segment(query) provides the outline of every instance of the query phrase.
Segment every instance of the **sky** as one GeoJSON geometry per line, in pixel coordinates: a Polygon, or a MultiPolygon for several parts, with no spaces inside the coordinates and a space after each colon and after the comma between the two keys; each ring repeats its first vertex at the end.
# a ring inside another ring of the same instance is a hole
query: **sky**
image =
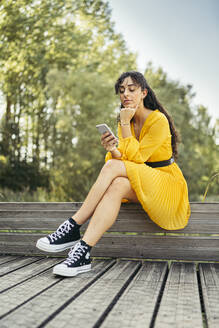
{"type": "Polygon", "coordinates": [[[121,33],[127,45],[128,49],[138,53],[137,63],[139,71],[143,73],[149,61],[151,61],[155,69],[161,67],[167,74],[168,78],[179,82],[184,85],[191,84],[196,95],[193,101],[194,106],[200,104],[208,108],[208,112],[212,119],[212,125],[219,116],[219,6],[219,0],[186,0],[182,1],[178,0],[108,0],[110,6],[112,10],[111,17],[115,24],[115,31],[121,33]]]}

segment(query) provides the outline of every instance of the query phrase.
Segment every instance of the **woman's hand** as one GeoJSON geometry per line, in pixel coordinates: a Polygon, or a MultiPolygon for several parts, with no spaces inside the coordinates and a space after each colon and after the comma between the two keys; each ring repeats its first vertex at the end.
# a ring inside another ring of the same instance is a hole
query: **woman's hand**
{"type": "Polygon", "coordinates": [[[139,105],[139,102],[138,104],[135,108],[129,107],[121,108],[120,113],[120,122],[123,123],[130,123],[131,120],[135,114],[136,111],[139,105]]]}
{"type": "Polygon", "coordinates": [[[106,132],[105,134],[102,134],[101,139],[101,145],[108,151],[112,151],[117,149],[116,146],[118,143],[118,139],[114,138],[110,133],[106,132]]]}
{"type": "Polygon", "coordinates": [[[135,109],[133,108],[122,108],[120,112],[120,121],[123,123],[129,123],[134,115],[135,113],[135,109]]]}

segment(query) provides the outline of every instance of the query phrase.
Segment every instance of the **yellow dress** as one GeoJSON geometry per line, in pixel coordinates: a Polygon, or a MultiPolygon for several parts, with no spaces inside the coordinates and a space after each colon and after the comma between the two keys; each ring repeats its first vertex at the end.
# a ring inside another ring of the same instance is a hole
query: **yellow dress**
{"type": "MultiPolygon", "coordinates": [[[[175,162],[168,166],[155,168],[152,168],[145,164],[146,161],[151,162],[161,161],[169,159],[172,155],[171,139],[171,135],[168,121],[165,115],[156,108],[146,119],[142,128],[138,141],[135,135],[133,123],[131,125],[132,136],[126,138],[122,138],[121,127],[118,123],[118,136],[119,140],[118,149],[122,154],[121,160],[124,162],[126,169],[128,178],[135,193],[144,210],[157,225],[165,229],[170,230],[182,229],[187,225],[191,212],[188,196],[188,191],[187,184],[181,170],[175,162]]],[[[105,161],[112,159],[112,155],[109,151],[105,156],[105,161]]]]}

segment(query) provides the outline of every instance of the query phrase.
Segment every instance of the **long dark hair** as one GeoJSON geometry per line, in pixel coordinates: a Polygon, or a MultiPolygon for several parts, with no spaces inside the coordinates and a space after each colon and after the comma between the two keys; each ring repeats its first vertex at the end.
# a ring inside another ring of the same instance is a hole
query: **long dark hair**
{"type": "Polygon", "coordinates": [[[157,109],[164,114],[167,118],[169,123],[171,135],[171,142],[173,154],[174,158],[177,159],[178,154],[177,147],[177,143],[179,143],[179,136],[176,130],[174,125],[173,120],[171,117],[163,107],[156,97],[155,93],[154,92],[150,87],[147,82],[144,76],[144,75],[139,72],[133,71],[127,71],[129,72],[124,72],[118,79],[115,84],[115,91],[117,95],[119,92],[119,88],[120,84],[124,81],[125,78],[130,77],[135,82],[139,85],[140,85],[143,92],[146,88],[148,92],[146,96],[143,101],[144,106],[149,109],[151,110],[155,110],[157,109]]]}

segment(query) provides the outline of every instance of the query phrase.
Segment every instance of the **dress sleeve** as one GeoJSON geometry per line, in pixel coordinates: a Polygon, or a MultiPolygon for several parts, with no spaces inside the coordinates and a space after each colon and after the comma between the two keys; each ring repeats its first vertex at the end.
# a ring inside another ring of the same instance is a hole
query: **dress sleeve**
{"type": "Polygon", "coordinates": [[[152,124],[148,132],[144,136],[140,142],[133,136],[128,137],[121,140],[122,160],[127,160],[132,161],[136,163],[142,163],[146,162],[151,155],[158,149],[169,135],[170,133],[168,119],[161,117],[152,124]]]}
{"type": "Polygon", "coordinates": [[[105,156],[105,162],[106,162],[111,159],[112,159],[112,156],[111,152],[107,152],[105,156]]]}

